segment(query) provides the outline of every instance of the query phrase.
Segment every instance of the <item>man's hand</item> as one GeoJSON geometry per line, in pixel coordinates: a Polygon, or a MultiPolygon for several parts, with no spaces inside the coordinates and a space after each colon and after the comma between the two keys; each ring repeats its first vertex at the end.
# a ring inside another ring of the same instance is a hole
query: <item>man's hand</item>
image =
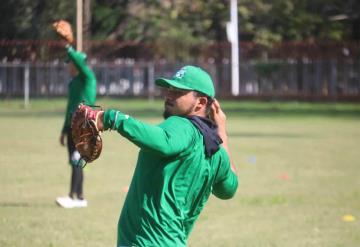
{"type": "Polygon", "coordinates": [[[65,133],[61,133],[59,140],[60,140],[60,144],[63,146],[65,146],[65,142],[66,134],[65,133]]]}
{"type": "Polygon", "coordinates": [[[215,99],[211,107],[210,116],[211,120],[213,120],[218,126],[218,133],[219,135],[222,139],[225,138],[227,139],[226,130],[226,116],[224,112],[222,110],[218,101],[215,99]]]}
{"type": "Polygon", "coordinates": [[[211,107],[210,117],[218,126],[218,134],[222,140],[223,141],[222,145],[226,151],[229,157],[232,171],[236,174],[236,168],[232,160],[231,153],[228,144],[228,138],[226,130],[226,116],[224,112],[222,110],[218,101],[215,99],[211,107]]]}

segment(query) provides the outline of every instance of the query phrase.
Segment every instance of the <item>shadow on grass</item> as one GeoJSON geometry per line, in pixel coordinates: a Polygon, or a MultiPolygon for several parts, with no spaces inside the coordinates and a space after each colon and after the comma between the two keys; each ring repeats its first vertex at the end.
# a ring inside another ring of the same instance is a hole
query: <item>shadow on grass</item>
{"type": "Polygon", "coordinates": [[[235,116],[239,117],[243,116],[248,117],[311,117],[315,116],[332,117],[356,117],[356,118],[360,117],[360,109],[327,109],[329,108],[321,109],[294,109],[288,108],[290,109],[271,108],[265,109],[267,108],[258,109],[238,107],[239,108],[230,107],[232,108],[225,108],[224,110],[228,116],[235,116]]]}
{"type": "Polygon", "coordinates": [[[283,133],[269,133],[251,132],[231,132],[231,131],[227,134],[231,137],[238,138],[236,137],[253,138],[301,138],[306,136],[302,134],[283,133]]]}
{"type": "Polygon", "coordinates": [[[288,204],[288,199],[286,196],[280,195],[273,195],[269,196],[262,196],[242,197],[240,200],[243,205],[254,206],[270,206],[279,205],[288,204]]]}
{"type": "MultiPolygon", "coordinates": [[[[255,117],[253,118],[262,117],[332,117],[339,118],[343,117],[360,118],[360,108],[336,108],[326,107],[322,108],[318,107],[310,108],[297,108],[267,107],[259,108],[242,106],[234,107],[235,106],[227,107],[226,105],[222,108],[228,117],[255,117]]],[[[39,118],[63,117],[64,113],[64,110],[27,110],[23,109],[23,110],[5,110],[0,111],[0,117],[41,117],[39,118]]],[[[160,108],[128,108],[124,107],[118,109],[123,112],[136,118],[155,118],[162,117],[163,110],[160,108]]]]}
{"type": "Polygon", "coordinates": [[[6,208],[19,208],[42,207],[54,207],[56,206],[55,203],[36,203],[18,202],[0,202],[0,209],[1,207],[6,208]]]}
{"type": "MultiPolygon", "coordinates": [[[[21,118],[25,117],[46,118],[51,118],[64,117],[65,112],[60,111],[55,111],[41,110],[34,111],[30,110],[28,111],[24,110],[18,111],[20,110],[16,111],[12,111],[12,112],[8,111],[2,112],[0,110],[0,118],[3,117],[8,117],[21,118]]],[[[158,117],[162,117],[162,112],[161,110],[151,109],[141,109],[143,110],[133,109],[128,110],[124,109],[126,110],[121,110],[125,113],[134,117],[147,117],[151,118],[158,117]]]]}

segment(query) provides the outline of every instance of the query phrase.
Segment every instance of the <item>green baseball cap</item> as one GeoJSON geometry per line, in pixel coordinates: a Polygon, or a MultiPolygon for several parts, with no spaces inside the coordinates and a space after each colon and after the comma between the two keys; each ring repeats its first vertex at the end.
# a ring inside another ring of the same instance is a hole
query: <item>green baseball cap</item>
{"type": "Polygon", "coordinates": [[[199,67],[197,67],[188,65],[183,67],[178,71],[175,74],[171,79],[159,78],[155,80],[156,85],[163,87],[172,87],[186,90],[197,91],[206,95],[212,98],[216,97],[215,96],[215,91],[212,79],[208,73],[199,67]]]}

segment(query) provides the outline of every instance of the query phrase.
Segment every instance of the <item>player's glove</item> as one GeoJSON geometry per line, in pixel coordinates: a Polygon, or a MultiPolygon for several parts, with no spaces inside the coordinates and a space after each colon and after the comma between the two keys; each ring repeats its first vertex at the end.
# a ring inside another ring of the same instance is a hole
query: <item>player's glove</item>
{"type": "Polygon", "coordinates": [[[53,26],[54,30],[58,33],[58,35],[66,41],[66,42],[71,43],[74,41],[72,29],[70,23],[64,20],[60,20],[55,22],[54,21],[53,26]]]}
{"type": "Polygon", "coordinates": [[[73,113],[71,125],[72,133],[73,140],[76,148],[80,154],[82,159],[87,163],[96,160],[100,156],[102,149],[102,140],[100,135],[103,130],[101,121],[99,119],[100,113],[104,112],[101,110],[94,110],[89,106],[82,104],[80,104],[75,112],[73,113]]]}

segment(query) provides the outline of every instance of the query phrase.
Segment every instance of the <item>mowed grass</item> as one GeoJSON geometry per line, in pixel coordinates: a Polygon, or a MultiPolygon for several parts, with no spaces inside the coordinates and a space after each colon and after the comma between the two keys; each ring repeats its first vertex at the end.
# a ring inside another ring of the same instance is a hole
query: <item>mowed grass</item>
{"type": "MultiPolygon", "coordinates": [[[[189,240],[189,246],[210,246],[281,247],[294,246],[355,247],[360,246],[360,104],[325,104],[270,102],[257,103],[229,101],[222,103],[228,116],[228,131],[233,158],[237,167],[240,181],[237,195],[231,200],[223,201],[211,197],[195,226],[189,240]],[[347,222],[341,218],[345,215],[353,215],[354,221],[347,222]]],[[[84,209],[63,209],[55,205],[55,197],[68,194],[71,168],[67,165],[67,152],[59,143],[59,134],[62,127],[65,99],[47,100],[32,100],[29,110],[23,109],[22,100],[0,101],[0,128],[2,132],[0,139],[0,246],[115,246],[118,218],[134,169],[139,149],[115,132],[103,133],[104,146],[101,158],[85,168],[85,194],[89,202],[89,207],[84,209]]],[[[98,103],[106,108],[117,108],[143,120],[154,124],[161,121],[162,101],[100,99],[98,103]]]]}

